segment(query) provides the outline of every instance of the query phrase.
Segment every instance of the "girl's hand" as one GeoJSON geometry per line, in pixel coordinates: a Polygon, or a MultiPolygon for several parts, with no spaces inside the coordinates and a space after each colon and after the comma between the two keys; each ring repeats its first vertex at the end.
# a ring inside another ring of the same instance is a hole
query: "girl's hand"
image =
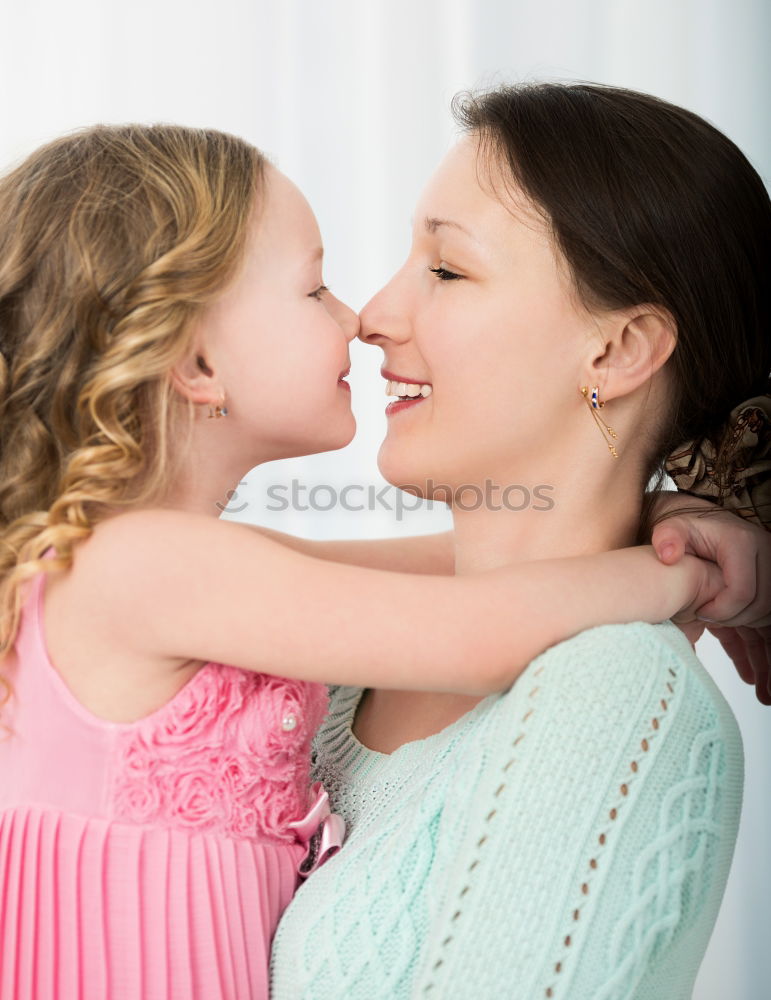
{"type": "Polygon", "coordinates": [[[725,587],[699,610],[698,618],[724,626],[739,626],[750,625],[755,628],[771,625],[771,533],[729,512],[716,509],[708,515],[675,515],[657,524],[652,533],[652,544],[662,562],[673,565],[686,553],[717,563],[723,572],[725,587]]]}
{"type": "Polygon", "coordinates": [[[672,582],[674,589],[673,600],[680,606],[670,619],[681,627],[692,643],[696,640],[691,637],[698,632],[697,639],[705,627],[704,623],[698,620],[697,612],[705,603],[714,599],[724,588],[723,574],[717,564],[708,560],[684,554],[672,569],[680,568],[683,572],[681,577],[673,578],[672,582]]]}
{"type": "Polygon", "coordinates": [[[724,585],[714,597],[696,609],[695,621],[678,623],[693,644],[707,627],[718,639],[744,681],[755,686],[758,700],[765,705],[771,705],[771,533],[729,512],[716,510],[707,516],[677,515],[660,522],[653,530],[652,544],[662,562],[672,565],[688,554],[712,560],[722,568],[724,585]]]}

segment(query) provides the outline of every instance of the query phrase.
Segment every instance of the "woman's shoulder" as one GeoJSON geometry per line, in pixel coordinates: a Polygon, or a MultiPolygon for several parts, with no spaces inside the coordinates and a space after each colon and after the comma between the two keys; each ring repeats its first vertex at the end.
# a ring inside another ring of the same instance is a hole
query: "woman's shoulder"
{"type": "Polygon", "coordinates": [[[666,710],[678,700],[678,690],[687,687],[692,697],[697,695],[716,711],[733,717],[723,695],[705,668],[687,637],[671,620],[653,624],[642,621],[619,624],[606,624],[590,628],[554,645],[533,659],[522,676],[541,677],[569,687],[573,693],[588,699],[600,694],[608,700],[614,698],[649,697],[655,692],[666,710]]]}
{"type": "Polygon", "coordinates": [[[637,622],[596,626],[554,645],[533,659],[513,687],[505,693],[496,709],[497,726],[501,739],[506,740],[514,729],[538,731],[544,746],[554,743],[553,732],[558,730],[561,736],[553,748],[558,755],[569,739],[576,747],[589,741],[596,750],[603,741],[610,746],[636,732],[638,746],[667,743],[670,753],[688,754],[694,746],[706,740],[718,741],[724,749],[725,757],[738,780],[743,772],[743,751],[740,731],[730,706],[682,631],[670,620],[660,623],[637,622]]]}
{"type": "Polygon", "coordinates": [[[635,667],[645,662],[654,664],[677,661],[681,668],[699,661],[687,637],[671,620],[654,624],[640,621],[618,624],[605,624],[589,628],[555,644],[533,659],[528,669],[536,668],[547,663],[551,669],[559,669],[559,665],[571,663],[585,674],[600,670],[611,661],[617,664],[624,673],[635,676],[635,667]]]}
{"type": "Polygon", "coordinates": [[[528,996],[547,995],[611,996],[611,983],[640,984],[654,983],[645,996],[686,996],[674,983],[678,976],[691,977],[706,944],[722,895],[738,829],[743,783],[742,739],[729,706],[675,624],[635,622],[594,627],[552,647],[534,659],[509,691],[491,702],[479,743],[485,766],[471,775],[471,755],[466,756],[462,786],[473,789],[463,809],[468,828],[456,854],[473,860],[448,882],[439,927],[425,964],[426,978],[441,996],[455,996],[453,982],[482,985],[516,975],[528,996]],[[449,947],[455,914],[473,908],[465,920],[466,945],[462,953],[449,947]]]}

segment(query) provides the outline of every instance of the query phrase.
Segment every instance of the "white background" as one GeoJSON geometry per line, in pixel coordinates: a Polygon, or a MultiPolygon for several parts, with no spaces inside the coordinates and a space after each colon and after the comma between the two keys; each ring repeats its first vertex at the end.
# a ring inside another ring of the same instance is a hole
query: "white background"
{"type": "MultiPolygon", "coordinates": [[[[305,191],[318,216],[327,249],[326,281],[339,296],[358,309],[399,264],[407,249],[412,206],[421,187],[453,138],[449,101],[455,90],[498,82],[531,79],[585,79],[649,91],[704,115],[737,142],[767,181],[771,167],[771,146],[767,129],[771,73],[768,57],[770,7],[761,0],[529,0],[388,0],[184,1],[28,0],[23,4],[0,0],[0,164],[7,167],[42,142],[69,129],[99,121],[170,121],[234,131],[264,149],[305,191]]],[[[746,757],[745,805],[735,861],[721,913],[694,992],[695,1000],[757,1000],[768,995],[771,969],[768,929],[771,924],[771,715],[738,680],[718,644],[708,635],[696,649],[730,702],[742,728],[746,757]]],[[[268,485],[298,480],[304,485],[384,484],[374,460],[385,426],[381,353],[356,342],[351,345],[353,402],[359,430],[354,443],[341,451],[254,469],[232,498],[227,514],[311,537],[344,537],[423,533],[451,526],[446,507],[423,508],[400,519],[387,511],[272,512],[266,508],[268,485]]],[[[329,491],[320,491],[319,506],[329,503],[329,491]]]]}

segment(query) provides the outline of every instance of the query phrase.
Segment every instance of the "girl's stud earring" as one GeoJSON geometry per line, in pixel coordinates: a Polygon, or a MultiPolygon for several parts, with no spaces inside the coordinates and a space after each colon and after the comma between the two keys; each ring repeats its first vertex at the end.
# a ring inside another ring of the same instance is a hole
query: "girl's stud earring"
{"type": "Polygon", "coordinates": [[[222,403],[213,408],[210,404],[208,418],[218,418],[222,416],[226,416],[228,414],[228,410],[224,405],[224,396],[222,402],[222,403]]]}

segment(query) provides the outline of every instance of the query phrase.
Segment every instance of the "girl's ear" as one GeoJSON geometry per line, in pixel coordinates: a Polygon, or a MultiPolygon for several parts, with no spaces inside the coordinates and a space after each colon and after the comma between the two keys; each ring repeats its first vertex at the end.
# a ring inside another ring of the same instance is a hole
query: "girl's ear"
{"type": "Polygon", "coordinates": [[[202,352],[201,345],[197,345],[187,357],[173,367],[169,374],[171,382],[183,396],[195,403],[209,403],[223,396],[214,372],[210,369],[202,352]]]}

